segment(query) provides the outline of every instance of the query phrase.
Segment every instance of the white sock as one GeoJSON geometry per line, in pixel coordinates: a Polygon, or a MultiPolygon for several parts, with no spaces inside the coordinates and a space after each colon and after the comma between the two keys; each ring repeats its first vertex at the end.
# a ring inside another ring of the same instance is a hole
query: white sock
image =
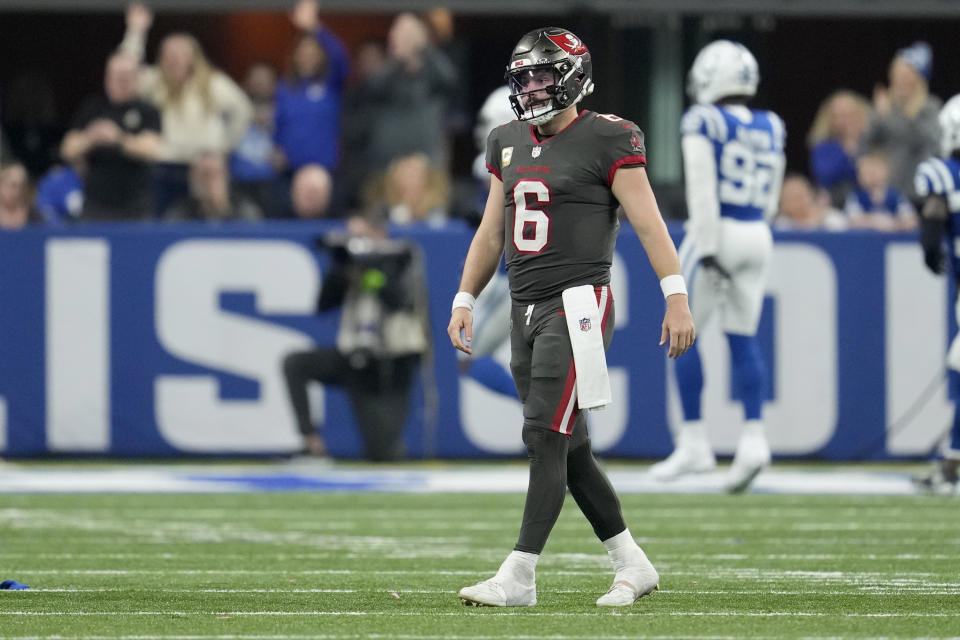
{"type": "Polygon", "coordinates": [[[607,550],[614,568],[617,572],[629,565],[631,561],[635,559],[638,551],[642,554],[642,551],[633,538],[628,529],[626,529],[622,532],[602,542],[607,550]]]}
{"type": "Polygon", "coordinates": [[[514,579],[525,585],[529,585],[535,583],[535,568],[539,558],[539,554],[518,551],[514,550],[507,557],[501,565],[495,577],[514,579]]]}
{"type": "Polygon", "coordinates": [[[702,420],[695,420],[691,421],[684,421],[681,425],[681,430],[685,438],[691,440],[707,440],[708,437],[705,425],[702,420]]]}
{"type": "Polygon", "coordinates": [[[748,437],[746,436],[754,437],[765,438],[765,428],[763,422],[759,420],[746,420],[742,428],[741,437],[748,437]]]}

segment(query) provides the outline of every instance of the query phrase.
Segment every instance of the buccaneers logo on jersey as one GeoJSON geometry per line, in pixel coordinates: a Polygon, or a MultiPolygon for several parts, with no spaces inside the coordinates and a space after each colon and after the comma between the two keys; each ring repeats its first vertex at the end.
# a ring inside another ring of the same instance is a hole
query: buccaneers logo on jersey
{"type": "Polygon", "coordinates": [[[589,51],[578,38],[569,32],[559,34],[555,35],[547,34],[547,37],[555,44],[568,53],[575,55],[581,55],[585,54],[589,51]]]}

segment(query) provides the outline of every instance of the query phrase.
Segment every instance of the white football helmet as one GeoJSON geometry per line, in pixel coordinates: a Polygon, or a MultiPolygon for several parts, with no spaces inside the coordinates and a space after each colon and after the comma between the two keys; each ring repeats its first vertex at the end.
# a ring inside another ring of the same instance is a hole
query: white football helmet
{"type": "Polygon", "coordinates": [[[944,157],[949,156],[960,149],[960,93],[947,101],[940,111],[938,119],[941,132],[941,152],[944,157]]]}
{"type": "Polygon", "coordinates": [[[723,98],[733,96],[755,96],[759,80],[759,73],[757,61],[750,51],[742,44],[728,40],[717,40],[705,46],[696,57],[689,72],[687,90],[690,97],[700,104],[712,104],[723,98]]]}

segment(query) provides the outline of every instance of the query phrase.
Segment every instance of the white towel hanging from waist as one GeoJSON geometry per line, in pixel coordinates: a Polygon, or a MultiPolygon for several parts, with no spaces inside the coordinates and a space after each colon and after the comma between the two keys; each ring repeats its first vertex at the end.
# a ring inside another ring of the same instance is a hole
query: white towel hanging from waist
{"type": "Polygon", "coordinates": [[[601,287],[601,303],[599,309],[595,287],[589,284],[565,289],[562,294],[566,320],[573,350],[578,404],[581,409],[600,409],[611,402],[612,394],[605,357],[602,326],[602,309],[606,309],[609,293],[609,286],[601,287]]]}

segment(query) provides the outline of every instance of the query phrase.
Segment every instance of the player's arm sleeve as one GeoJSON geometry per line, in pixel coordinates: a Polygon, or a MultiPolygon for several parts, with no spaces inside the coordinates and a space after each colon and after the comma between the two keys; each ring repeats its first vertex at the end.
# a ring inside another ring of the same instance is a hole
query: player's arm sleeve
{"type": "Polygon", "coordinates": [[[597,172],[608,186],[612,186],[617,171],[622,167],[645,167],[647,163],[645,147],[644,134],[635,124],[615,116],[598,114],[594,116],[598,132],[601,137],[601,151],[597,160],[598,164],[596,168],[597,172]]]}
{"type": "Polygon", "coordinates": [[[683,158],[685,182],[685,192],[691,232],[695,234],[700,252],[705,256],[717,255],[718,249],[720,206],[718,196],[718,175],[713,144],[707,137],[698,133],[687,133],[682,138],[681,145],[683,158]]]}
{"type": "Polygon", "coordinates": [[[485,159],[487,171],[493,175],[502,182],[501,165],[501,157],[500,146],[497,134],[497,129],[493,129],[487,137],[486,148],[486,155],[485,159]]]}
{"type": "Polygon", "coordinates": [[[929,196],[937,196],[944,197],[951,178],[949,171],[939,162],[935,159],[929,159],[920,163],[917,167],[914,178],[914,188],[919,198],[923,199],[929,196]]]}

